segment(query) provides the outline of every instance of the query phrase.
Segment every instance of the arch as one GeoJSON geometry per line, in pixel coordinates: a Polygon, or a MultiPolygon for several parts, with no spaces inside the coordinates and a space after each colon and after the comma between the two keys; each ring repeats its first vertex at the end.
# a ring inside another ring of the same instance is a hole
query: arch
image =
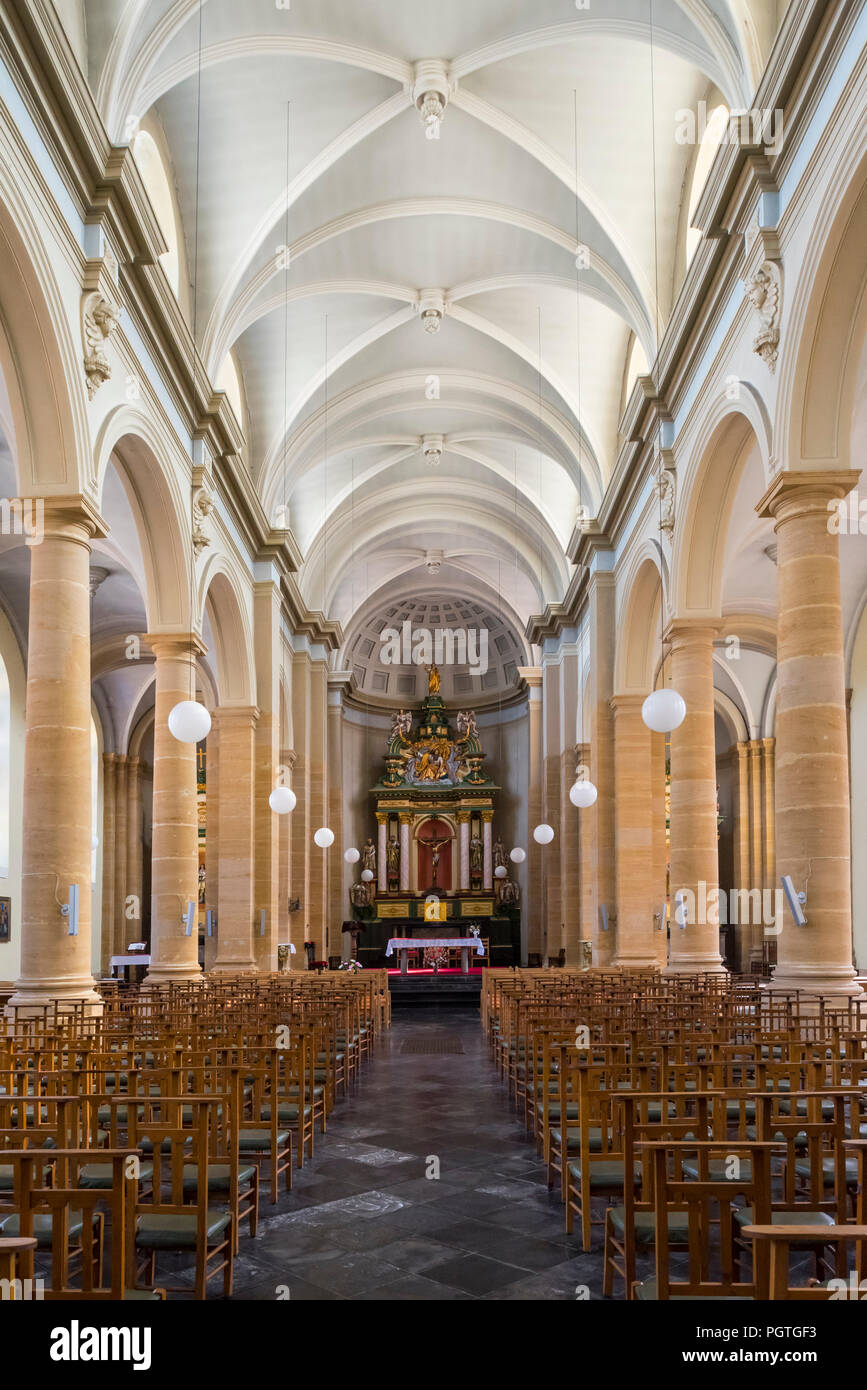
{"type": "Polygon", "coordinates": [[[251,707],[256,703],[252,631],[240,584],[224,556],[212,555],[205,565],[201,576],[199,612],[204,613],[206,604],[214,640],[216,663],[216,680],[219,706],[251,707]]]}
{"type": "MultiPolygon", "coordinates": [[[[142,411],[128,404],[114,409],[103,422],[96,441],[95,456],[99,494],[101,498],[108,464],[113,460],[135,519],[145,568],[147,622],[150,631],[180,632],[191,631],[190,596],[190,540],[189,499],[183,496],[178,471],[159,462],[179,453],[171,437],[142,411]]],[[[181,453],[185,473],[189,471],[189,458],[181,453]]]]}
{"type": "Polygon", "coordinates": [[[76,347],[53,270],[52,258],[27,207],[37,200],[16,187],[7,161],[0,161],[0,367],[7,396],[5,415],[12,430],[9,442],[15,463],[17,486],[21,496],[46,496],[89,492],[91,487],[90,463],[91,455],[81,346],[76,347]]]}
{"type": "Polygon", "coordinates": [[[649,694],[654,687],[656,674],[660,661],[660,603],[664,601],[668,578],[665,564],[658,542],[647,540],[635,558],[626,579],[625,595],[617,625],[614,690],[619,694],[649,694]]]}
{"type": "MultiPolygon", "coordinates": [[[[843,149],[833,176],[820,201],[818,217],[808,240],[802,278],[794,289],[787,330],[782,342],[777,426],[778,460],[788,467],[847,468],[859,464],[850,462],[850,432],[861,346],[867,336],[867,267],[863,251],[867,240],[867,155],[851,170],[849,150],[843,149]]],[[[849,146],[863,150],[863,134],[849,146]]]]}
{"type": "Polygon", "coordinates": [[[739,483],[750,449],[759,447],[765,480],[769,478],[769,441],[766,429],[767,421],[755,392],[741,390],[736,404],[719,398],[706,417],[697,441],[689,446],[689,456],[698,459],[694,468],[684,470],[684,490],[678,502],[678,517],[674,535],[671,572],[671,611],[678,616],[720,617],[723,565],[729,522],[739,483]]]}
{"type": "Polygon", "coordinates": [[[732,742],[744,742],[749,740],[749,731],[742,711],[734,700],[722,691],[714,689],[714,707],[717,714],[721,717],[733,736],[732,742]]]}

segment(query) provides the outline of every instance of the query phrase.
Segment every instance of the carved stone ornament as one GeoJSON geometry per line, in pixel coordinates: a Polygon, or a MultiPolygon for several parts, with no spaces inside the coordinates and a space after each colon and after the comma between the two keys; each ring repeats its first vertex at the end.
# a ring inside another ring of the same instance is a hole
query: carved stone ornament
{"type": "Polygon", "coordinates": [[[81,305],[82,333],[84,352],[83,362],[89,397],[91,401],[99,387],[110,378],[112,368],[107,356],[106,348],[120,318],[121,304],[116,282],[117,264],[111,252],[106,248],[102,259],[88,261],[84,279],[81,305]]]}
{"type": "Polygon", "coordinates": [[[660,462],[657,473],[657,489],[660,501],[660,529],[671,539],[675,527],[676,513],[676,484],[674,468],[666,467],[660,462]]]}
{"type": "Polygon", "coordinates": [[[779,324],[781,305],[781,287],[779,269],[773,262],[766,259],[745,282],[745,293],[759,317],[760,326],[753,343],[753,349],[767,365],[770,371],[774,373],[777,362],[780,338],[779,324]]]}
{"type": "Polygon", "coordinates": [[[194,491],[193,502],[193,521],[192,542],[197,558],[202,550],[211,543],[210,538],[205,532],[203,524],[208,515],[213,511],[216,505],[216,498],[204,482],[194,491]]]}

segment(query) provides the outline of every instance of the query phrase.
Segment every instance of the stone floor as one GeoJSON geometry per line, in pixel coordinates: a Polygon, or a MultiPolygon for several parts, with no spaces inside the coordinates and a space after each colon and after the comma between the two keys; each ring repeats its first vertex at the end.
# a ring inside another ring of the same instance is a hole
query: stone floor
{"type": "Polygon", "coordinates": [[[317,1135],[315,1159],[293,1175],[293,1189],[275,1208],[263,1201],[259,1237],[243,1239],[235,1270],[234,1299],[367,1300],[576,1299],[578,1286],[587,1286],[590,1298],[601,1298],[601,1248],[583,1256],[577,1241],[565,1236],[562,1206],[547,1190],[544,1172],[488,1057],[476,1008],[395,1010],[392,1029],[363,1073],[358,1093],[348,1102],[339,1102],[323,1139],[317,1135]],[[401,1055],[405,1040],[459,1036],[464,1054],[401,1055]],[[439,1178],[428,1176],[438,1163],[439,1178]]]}

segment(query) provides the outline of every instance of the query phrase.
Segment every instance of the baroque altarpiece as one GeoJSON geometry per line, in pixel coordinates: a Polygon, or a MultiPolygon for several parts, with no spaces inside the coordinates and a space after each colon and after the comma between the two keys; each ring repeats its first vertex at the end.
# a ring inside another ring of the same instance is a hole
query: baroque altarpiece
{"type": "Polygon", "coordinates": [[[462,710],[451,717],[440,694],[439,672],[431,667],[428,694],[417,713],[403,709],[393,714],[382,776],[371,790],[377,829],[363,847],[360,868],[374,875],[369,881],[359,880],[351,890],[353,916],[364,919],[367,927],[358,952],[371,963],[390,935],[438,933],[461,935],[475,922],[490,943],[492,964],[509,964],[518,957],[520,929],[519,889],[495,822],[497,785],[488,777],[475,712],[462,710]]]}

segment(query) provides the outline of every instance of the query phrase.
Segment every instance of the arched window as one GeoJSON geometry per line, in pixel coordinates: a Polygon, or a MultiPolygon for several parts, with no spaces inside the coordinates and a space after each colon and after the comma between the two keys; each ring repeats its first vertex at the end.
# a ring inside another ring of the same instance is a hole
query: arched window
{"type": "Polygon", "coordinates": [[[9,879],[10,851],[10,790],[11,722],[11,695],[7,670],[2,657],[0,657],[0,879],[9,879]]]}
{"type": "Polygon", "coordinates": [[[689,201],[686,237],[686,266],[690,264],[701,238],[701,230],[692,227],[692,218],[704,188],[715,156],[728,127],[729,109],[723,104],[718,104],[710,114],[697,154],[694,167],[689,201]]]}
{"type": "Polygon", "coordinates": [[[133,153],[168,250],[159,258],[176,297],[179,289],[180,271],[178,240],[174,199],[157,144],[147,131],[140,130],[136,135],[132,145],[133,153]]]}

